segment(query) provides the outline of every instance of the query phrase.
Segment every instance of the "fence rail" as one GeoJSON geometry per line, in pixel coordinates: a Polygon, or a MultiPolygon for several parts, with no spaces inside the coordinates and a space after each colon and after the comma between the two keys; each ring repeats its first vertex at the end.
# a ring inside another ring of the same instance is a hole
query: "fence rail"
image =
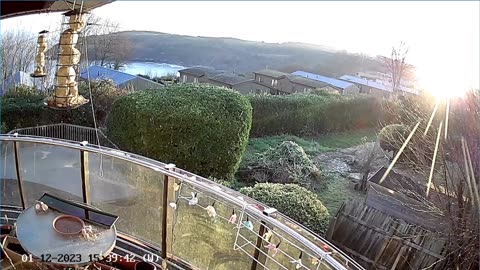
{"type": "Polygon", "coordinates": [[[32,127],[16,129],[9,132],[8,134],[13,134],[17,133],[21,135],[25,135],[43,137],[73,141],[77,142],[88,141],[89,144],[104,146],[110,148],[119,149],[112,141],[108,139],[104,133],[101,130],[93,128],[74,125],[62,123],[56,124],[32,127]]]}

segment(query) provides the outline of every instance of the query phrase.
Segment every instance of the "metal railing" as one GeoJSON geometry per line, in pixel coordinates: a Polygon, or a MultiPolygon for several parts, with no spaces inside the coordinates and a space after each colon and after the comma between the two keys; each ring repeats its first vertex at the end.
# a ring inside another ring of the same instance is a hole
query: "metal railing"
{"type": "Polygon", "coordinates": [[[79,142],[86,141],[90,144],[96,145],[100,144],[102,146],[110,148],[119,149],[112,141],[108,139],[104,133],[99,129],[62,123],[58,123],[60,124],[55,124],[15,129],[7,133],[12,134],[18,133],[20,135],[26,135],[39,137],[43,137],[79,142]]]}
{"type": "MultiPolygon", "coordinates": [[[[34,143],[62,147],[79,151],[80,154],[91,153],[126,161],[136,165],[156,171],[164,176],[164,183],[165,187],[177,181],[184,183],[209,197],[221,198],[222,202],[234,208],[242,209],[242,215],[248,216],[252,220],[262,224],[263,229],[270,228],[288,236],[296,241],[304,254],[312,258],[319,258],[326,263],[332,269],[351,270],[362,270],[361,266],[325,239],[310,232],[306,228],[278,212],[269,215],[271,208],[228,188],[202,177],[177,168],[172,164],[167,164],[137,155],[93,144],[75,143],[44,138],[37,138],[15,134],[16,135],[4,135],[0,136],[0,142],[12,142],[15,149],[22,143],[34,143]],[[327,244],[331,252],[327,252],[320,247],[327,244]],[[259,205],[263,210],[259,210],[259,205]]],[[[259,259],[260,253],[265,251],[261,249],[252,256],[252,267],[258,263],[263,266],[264,262],[259,259]]],[[[167,209],[168,188],[164,188],[164,195],[163,210],[167,209]]],[[[176,254],[167,254],[164,245],[160,255],[165,260],[176,254]]],[[[23,181],[18,166],[16,166],[18,184],[21,188],[23,181]]],[[[257,236],[257,245],[263,241],[263,231],[258,231],[257,236]]],[[[82,189],[88,188],[88,182],[82,173],[82,189]]],[[[162,230],[162,246],[168,236],[168,230],[162,230]]],[[[88,193],[82,192],[84,202],[89,202],[88,193]]],[[[83,171],[89,168],[82,159],[81,170],[83,171]]],[[[167,219],[161,219],[162,227],[166,227],[167,219]]],[[[15,153],[15,164],[19,164],[18,153],[15,153]]],[[[20,193],[24,192],[20,188],[20,193]]]]}

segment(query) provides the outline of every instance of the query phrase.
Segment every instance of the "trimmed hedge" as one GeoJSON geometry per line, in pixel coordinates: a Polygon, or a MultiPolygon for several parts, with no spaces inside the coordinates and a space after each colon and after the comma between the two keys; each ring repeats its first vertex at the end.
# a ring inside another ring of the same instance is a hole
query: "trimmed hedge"
{"type": "Polygon", "coordinates": [[[284,96],[258,95],[250,95],[249,98],[253,108],[253,118],[251,136],[258,137],[285,134],[300,136],[317,135],[330,132],[334,132],[364,128],[376,125],[381,119],[382,114],[380,101],[374,97],[363,95],[355,95],[343,96],[334,94],[322,93],[321,95],[317,94],[295,94],[284,96]]]}
{"type": "Polygon", "coordinates": [[[277,209],[284,214],[315,232],[320,234],[324,234],[327,231],[330,217],[327,209],[318,198],[316,194],[298,185],[294,184],[259,183],[252,187],[245,187],[239,190],[240,192],[250,197],[277,209]]]}
{"type": "Polygon", "coordinates": [[[121,98],[114,103],[113,108],[107,121],[107,135],[122,148],[148,157],[166,162],[171,162],[182,168],[206,177],[210,177],[231,179],[237,169],[248,141],[249,133],[251,126],[252,108],[247,98],[231,90],[207,85],[187,85],[183,84],[167,87],[162,89],[137,92],[121,98]]]}

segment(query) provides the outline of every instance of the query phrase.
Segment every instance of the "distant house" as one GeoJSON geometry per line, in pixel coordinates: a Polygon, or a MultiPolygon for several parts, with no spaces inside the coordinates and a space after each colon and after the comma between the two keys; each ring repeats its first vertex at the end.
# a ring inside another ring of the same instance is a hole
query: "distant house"
{"type": "Polygon", "coordinates": [[[271,94],[283,94],[302,93],[306,93],[318,88],[322,88],[328,86],[328,84],[314,80],[291,74],[269,69],[254,72],[254,80],[258,83],[269,88],[271,94]]]}
{"type": "Polygon", "coordinates": [[[227,73],[221,73],[213,76],[209,78],[209,83],[213,85],[217,85],[236,90],[243,94],[255,93],[256,94],[269,93],[270,89],[267,87],[257,83],[255,80],[251,79],[232,73],[225,72],[227,73]]]}
{"type": "Polygon", "coordinates": [[[365,79],[349,75],[345,75],[338,78],[340,79],[354,84],[360,89],[360,93],[369,94],[370,94],[377,97],[388,97],[392,92],[393,91],[386,86],[386,85],[365,79]]]}
{"type": "MultiPolygon", "coordinates": [[[[361,93],[371,94],[378,97],[384,97],[388,96],[393,93],[393,90],[391,84],[383,83],[367,79],[349,75],[344,75],[339,79],[353,83],[359,87],[361,93]]],[[[399,90],[406,95],[418,95],[419,93],[417,90],[403,86],[399,86],[399,90]]]]}
{"type": "Polygon", "coordinates": [[[98,80],[105,80],[105,79],[113,81],[114,85],[119,88],[137,91],[151,89],[157,89],[163,87],[163,85],[139,76],[132,75],[127,73],[99,66],[94,65],[89,67],[80,74],[80,80],[86,80],[90,79],[91,81],[98,80]]]}
{"type": "Polygon", "coordinates": [[[180,75],[180,82],[183,83],[208,83],[210,77],[223,73],[223,71],[220,71],[208,68],[202,67],[190,67],[192,68],[188,68],[181,70],[178,71],[180,75]]]}
{"type": "Polygon", "coordinates": [[[333,89],[341,94],[353,94],[358,93],[361,91],[360,90],[355,84],[351,83],[341,80],[324,76],[316,74],[303,71],[296,71],[291,74],[299,76],[309,79],[312,79],[320,82],[328,84],[328,87],[333,89]]]}
{"type": "Polygon", "coordinates": [[[34,83],[30,75],[22,71],[17,72],[6,79],[4,81],[1,86],[2,96],[10,89],[20,86],[26,86],[33,87],[34,83]]]}

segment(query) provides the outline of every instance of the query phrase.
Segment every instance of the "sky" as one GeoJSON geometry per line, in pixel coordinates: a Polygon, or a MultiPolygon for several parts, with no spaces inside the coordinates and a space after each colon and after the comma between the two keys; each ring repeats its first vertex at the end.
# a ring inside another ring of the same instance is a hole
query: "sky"
{"type": "MultiPolygon", "coordinates": [[[[210,2],[196,1],[192,2],[182,1],[117,1],[94,10],[96,15],[118,21],[124,30],[145,30],[195,36],[228,37],[267,42],[300,42],[321,45],[352,52],[358,52],[374,55],[388,55],[392,47],[403,41],[410,47],[407,61],[417,66],[419,77],[424,86],[431,87],[453,88],[480,87],[480,1],[428,1],[354,2],[340,1],[336,2],[318,1],[301,2],[297,1],[214,1],[210,2]]],[[[59,23],[60,15],[54,14],[43,14],[1,20],[2,31],[15,27],[19,27],[36,32],[48,27],[56,28],[59,23]]]]}

